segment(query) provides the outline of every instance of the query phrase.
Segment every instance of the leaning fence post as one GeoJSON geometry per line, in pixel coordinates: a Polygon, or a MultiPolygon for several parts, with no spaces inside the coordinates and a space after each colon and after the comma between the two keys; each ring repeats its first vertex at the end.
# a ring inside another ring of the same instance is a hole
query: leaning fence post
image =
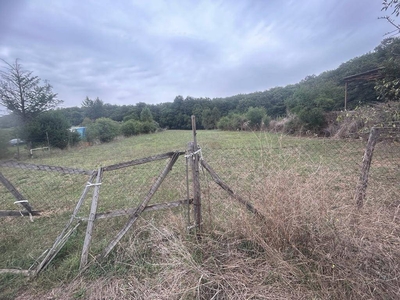
{"type": "Polygon", "coordinates": [[[196,127],[196,120],[193,114],[191,117],[192,124],[193,138],[193,142],[189,144],[189,150],[192,156],[190,158],[189,156],[192,171],[193,187],[193,198],[194,218],[195,226],[200,232],[201,228],[202,217],[201,214],[201,193],[199,177],[199,161],[200,156],[198,152],[199,150],[197,143],[196,134],[197,136],[196,127]]]}
{"type": "Polygon", "coordinates": [[[360,209],[363,207],[363,203],[366,195],[366,191],[368,184],[369,171],[370,169],[373,154],[376,143],[379,136],[379,132],[376,127],[372,127],[370,133],[366,148],[364,154],[363,159],[363,163],[359,181],[356,191],[355,197],[356,201],[357,208],[360,209]]]}
{"type": "Polygon", "coordinates": [[[99,195],[101,182],[103,173],[103,170],[100,166],[97,173],[96,183],[94,184],[95,188],[94,189],[90,212],[89,216],[84,243],[81,256],[80,267],[81,271],[84,268],[87,263],[89,252],[90,243],[91,243],[94,224],[96,213],[97,211],[99,195]]]}

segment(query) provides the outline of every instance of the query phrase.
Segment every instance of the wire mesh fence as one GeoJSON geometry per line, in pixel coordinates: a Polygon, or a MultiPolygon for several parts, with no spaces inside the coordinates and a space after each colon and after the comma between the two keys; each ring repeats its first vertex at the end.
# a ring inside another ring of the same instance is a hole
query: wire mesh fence
{"type": "MultiPolygon", "coordinates": [[[[234,142],[225,143],[219,139],[199,141],[202,158],[208,162],[216,172],[234,191],[261,211],[277,208],[269,204],[271,199],[282,203],[282,207],[301,207],[297,204],[307,198],[310,203],[309,209],[347,209],[355,205],[354,194],[359,179],[366,142],[360,139],[344,140],[288,137],[279,135],[255,135],[251,143],[246,140],[240,141],[242,135],[236,134],[234,142]]],[[[163,150],[171,151],[169,140],[159,147],[133,147],[120,141],[91,148],[84,144],[74,149],[58,150],[52,149],[20,157],[18,162],[42,167],[21,167],[1,162],[0,171],[19,191],[35,209],[42,211],[42,217],[35,219],[34,225],[24,228],[32,238],[22,242],[23,249],[17,255],[25,259],[16,259],[16,254],[3,255],[0,264],[24,269],[29,268],[44,249],[37,249],[27,246],[35,244],[34,238],[39,230],[44,245],[50,246],[69,218],[93,170],[110,165],[158,154],[163,150]],[[46,170],[46,166],[60,166],[63,170],[46,170]],[[66,172],[67,168],[86,172],[66,172]]],[[[166,164],[166,159],[105,172],[101,183],[98,213],[135,208],[144,198],[166,164]]],[[[399,202],[400,188],[398,184],[400,177],[400,148],[392,132],[388,136],[382,135],[375,148],[371,166],[366,203],[379,201],[391,206],[397,206],[399,202]]],[[[204,223],[212,222],[218,210],[224,212],[217,216],[229,222],[229,216],[238,212],[235,202],[220,201],[229,198],[225,191],[216,187],[205,170],[200,168],[204,223]]],[[[181,156],[152,199],[150,204],[188,199],[188,185],[186,160],[181,156]]],[[[126,216],[116,220],[98,221],[94,233],[94,239],[98,243],[94,250],[99,252],[126,221],[126,216]]],[[[21,219],[0,220],[6,223],[0,237],[4,241],[11,241],[10,236],[19,236],[21,219]]],[[[0,184],[0,209],[17,209],[13,195],[0,184]]],[[[93,190],[89,191],[86,201],[76,218],[88,218],[93,190]]],[[[186,220],[189,210],[183,206],[179,211],[186,220]]],[[[15,249],[11,242],[2,245],[7,251],[15,249]]],[[[193,190],[189,181],[190,193],[190,198],[193,190]]],[[[190,134],[183,139],[189,141],[190,134]]],[[[83,246],[79,241],[77,247],[83,246]]],[[[21,222],[29,222],[28,218],[21,222]]],[[[179,149],[184,150],[184,145],[179,149]]]]}
{"type": "MultiPolygon", "coordinates": [[[[307,193],[312,197],[322,192],[326,194],[326,200],[331,199],[332,204],[337,198],[344,199],[349,206],[355,204],[354,196],[360,178],[366,144],[366,140],[360,139],[337,140],[333,139],[298,138],[282,139],[275,136],[275,140],[267,139],[260,139],[257,147],[228,147],[220,148],[210,144],[202,144],[202,155],[224,181],[250,201],[264,198],[264,205],[268,205],[268,200],[265,196],[278,189],[292,190],[296,192],[307,193]]],[[[367,201],[385,201],[397,206],[400,193],[400,187],[398,183],[400,179],[400,150],[398,141],[390,134],[381,134],[373,155],[367,191],[367,201]]]]}
{"type": "MultiPolygon", "coordinates": [[[[39,264],[36,258],[40,257],[43,251],[51,248],[53,243],[69,222],[77,223],[88,220],[91,205],[94,194],[94,188],[89,188],[86,199],[73,220],[69,221],[85,187],[97,186],[92,182],[88,182],[92,173],[97,171],[94,165],[91,170],[87,164],[82,162],[86,159],[76,154],[70,159],[71,153],[60,153],[38,158],[29,158],[24,162],[6,161],[0,162],[0,172],[23,196],[35,210],[40,210],[41,218],[35,218],[34,223],[27,226],[23,236],[40,237],[40,249],[34,247],[34,240],[29,239],[21,240],[17,243],[20,249],[17,254],[11,250],[15,249],[6,243],[2,245],[9,255],[3,255],[0,264],[12,268],[31,269],[39,264]],[[60,163],[63,159],[63,155],[67,156],[62,167],[47,164],[56,160],[60,163]]],[[[125,163],[119,163],[116,169],[114,164],[104,167],[105,171],[101,182],[97,213],[103,215],[109,212],[119,211],[117,220],[98,220],[93,233],[94,244],[93,249],[94,254],[99,253],[106,243],[111,240],[126,221],[130,210],[138,206],[145,197],[165,166],[169,155],[165,155],[160,158],[130,166],[132,160],[125,163]]],[[[162,183],[157,192],[151,200],[150,204],[162,203],[187,199],[187,193],[186,162],[184,158],[180,158],[162,183]]],[[[17,218],[9,219],[1,218],[5,229],[0,235],[0,240],[7,241],[20,235],[21,222],[29,222],[29,219],[23,219],[17,218]]],[[[0,185],[0,210],[22,210],[17,204],[13,195],[4,185],[0,185]]],[[[82,247],[84,229],[80,229],[81,240],[74,240],[76,248],[82,247]]],[[[120,158],[110,157],[104,160],[113,163],[120,158]]],[[[187,210],[184,206],[178,213],[187,214],[187,210]]]]}

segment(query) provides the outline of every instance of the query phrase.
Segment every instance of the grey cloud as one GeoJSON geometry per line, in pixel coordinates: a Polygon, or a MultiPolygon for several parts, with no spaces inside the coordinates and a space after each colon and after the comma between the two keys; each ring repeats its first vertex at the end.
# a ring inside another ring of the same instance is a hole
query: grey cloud
{"type": "Polygon", "coordinates": [[[362,0],[254,1],[181,1],[177,0],[163,1],[93,1],[52,1],[36,0],[31,2],[0,1],[0,34],[0,56],[8,61],[20,58],[23,65],[44,79],[48,79],[60,97],[65,100],[64,106],[79,105],[86,96],[93,98],[98,96],[106,102],[122,104],[142,101],[153,103],[172,101],[177,94],[201,97],[218,97],[261,90],[296,82],[309,75],[337,67],[342,62],[370,51],[378,44],[390,27],[378,18],[381,14],[379,1],[367,4],[362,0]]]}

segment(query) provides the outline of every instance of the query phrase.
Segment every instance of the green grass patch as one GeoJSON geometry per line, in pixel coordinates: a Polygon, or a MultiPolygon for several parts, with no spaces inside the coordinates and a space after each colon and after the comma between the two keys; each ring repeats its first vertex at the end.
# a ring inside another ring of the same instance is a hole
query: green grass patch
{"type": "MultiPolygon", "coordinates": [[[[388,296],[395,287],[386,285],[375,272],[386,270],[391,276],[395,274],[397,251],[389,245],[399,240],[392,234],[398,230],[394,208],[399,195],[399,188],[394,184],[400,177],[397,167],[400,161],[398,147],[378,145],[371,168],[371,185],[368,190],[367,206],[373,206],[367,218],[362,215],[355,226],[352,221],[353,194],[359,175],[365,141],[300,138],[260,132],[240,132],[198,131],[197,138],[203,157],[232,189],[254,205],[266,218],[265,224],[260,223],[240,205],[214,184],[204,170],[200,170],[202,193],[204,236],[200,241],[187,234],[187,208],[183,207],[164,212],[150,212],[142,214],[138,221],[113,251],[107,261],[93,266],[77,280],[80,257],[86,226],[84,221],[48,268],[28,285],[28,290],[40,298],[54,290],[67,298],[86,299],[91,294],[100,291],[111,298],[117,295],[122,299],[138,298],[141,292],[149,298],[182,299],[222,297],[233,299],[256,298],[271,289],[287,298],[324,298],[332,291],[335,298],[367,295],[371,285],[364,286],[351,279],[359,276],[380,284],[375,292],[388,296]],[[363,270],[362,259],[370,255],[380,260],[379,264],[373,263],[375,275],[363,270]],[[393,259],[392,266],[385,260],[382,249],[386,249],[393,259]],[[362,235],[371,237],[364,249],[362,235]],[[351,227],[360,226],[353,233],[351,227]],[[378,237],[379,230],[385,238],[378,237]],[[129,289],[129,283],[137,289],[129,289]]],[[[0,234],[0,268],[27,269],[52,244],[67,222],[90,176],[65,174],[1,167],[1,171],[29,201],[33,208],[44,212],[32,222],[26,217],[0,219],[2,230],[0,234]]],[[[118,139],[110,143],[90,146],[84,144],[62,151],[52,149],[34,156],[22,155],[22,162],[94,170],[100,167],[176,150],[184,151],[192,138],[191,131],[165,131],[157,133],[118,139]]],[[[98,213],[135,207],[142,201],[168,161],[163,160],[104,173],[100,193],[98,213]]],[[[182,155],[149,204],[186,199],[186,161],[182,155]]],[[[95,221],[90,258],[99,254],[126,222],[127,216],[95,221]]],[[[14,298],[26,284],[26,279],[13,275],[0,275],[1,287],[0,298],[14,298]]],[[[0,209],[20,209],[8,191],[0,185],[0,209]]],[[[78,216],[87,218],[93,193],[91,189],[78,216]]]]}

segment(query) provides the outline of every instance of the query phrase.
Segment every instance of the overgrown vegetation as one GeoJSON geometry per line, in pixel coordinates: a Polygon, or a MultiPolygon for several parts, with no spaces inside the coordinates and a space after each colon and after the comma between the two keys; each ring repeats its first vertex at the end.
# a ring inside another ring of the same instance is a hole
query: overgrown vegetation
{"type": "MultiPolygon", "coordinates": [[[[362,211],[355,211],[352,196],[359,173],[359,165],[365,143],[359,140],[350,141],[303,139],[263,133],[200,131],[198,137],[204,157],[224,180],[237,192],[252,202],[265,217],[264,221],[259,220],[230,198],[201,172],[203,192],[203,233],[200,241],[186,232],[186,208],[162,212],[144,214],[108,260],[94,266],[76,278],[84,232],[84,225],[76,232],[56,259],[39,277],[28,283],[19,277],[0,275],[3,288],[1,298],[26,299],[48,298],[55,294],[58,298],[181,299],[291,299],[364,299],[396,299],[399,287],[400,257],[399,242],[400,225],[398,217],[398,187],[391,181],[370,181],[368,201],[362,211]]],[[[46,179],[48,188],[63,195],[56,201],[32,195],[34,208],[45,210],[45,214],[32,223],[26,218],[2,219],[1,268],[29,267],[60,231],[69,217],[86,180],[81,176],[82,184],[71,185],[74,176],[57,176],[40,173],[32,177],[25,173],[18,181],[19,187],[31,187],[46,179]],[[20,222],[24,223],[24,233],[20,231],[20,222]],[[64,197],[72,192],[73,198],[64,197]]],[[[102,165],[115,163],[184,147],[192,134],[185,131],[166,131],[149,136],[137,136],[82,149],[68,150],[53,156],[34,159],[35,163],[75,166],[88,169],[102,165]]],[[[160,162],[157,166],[109,173],[105,173],[100,196],[100,211],[134,206],[138,189],[145,195],[151,182],[166,162],[160,162]]],[[[161,202],[172,201],[185,196],[185,165],[179,161],[170,177],[163,185],[155,201],[161,202]]],[[[95,255],[101,251],[110,239],[125,223],[125,218],[97,221],[91,253],[95,255]]],[[[375,153],[371,172],[391,162],[382,159],[379,151],[390,151],[387,146],[375,153]]],[[[390,149],[394,161],[399,153],[394,144],[390,149]]],[[[86,203],[83,215],[87,214],[90,203],[86,203]]],[[[10,170],[2,170],[7,176],[11,176],[10,170]]],[[[398,176],[390,172],[389,177],[398,176]]]]}

